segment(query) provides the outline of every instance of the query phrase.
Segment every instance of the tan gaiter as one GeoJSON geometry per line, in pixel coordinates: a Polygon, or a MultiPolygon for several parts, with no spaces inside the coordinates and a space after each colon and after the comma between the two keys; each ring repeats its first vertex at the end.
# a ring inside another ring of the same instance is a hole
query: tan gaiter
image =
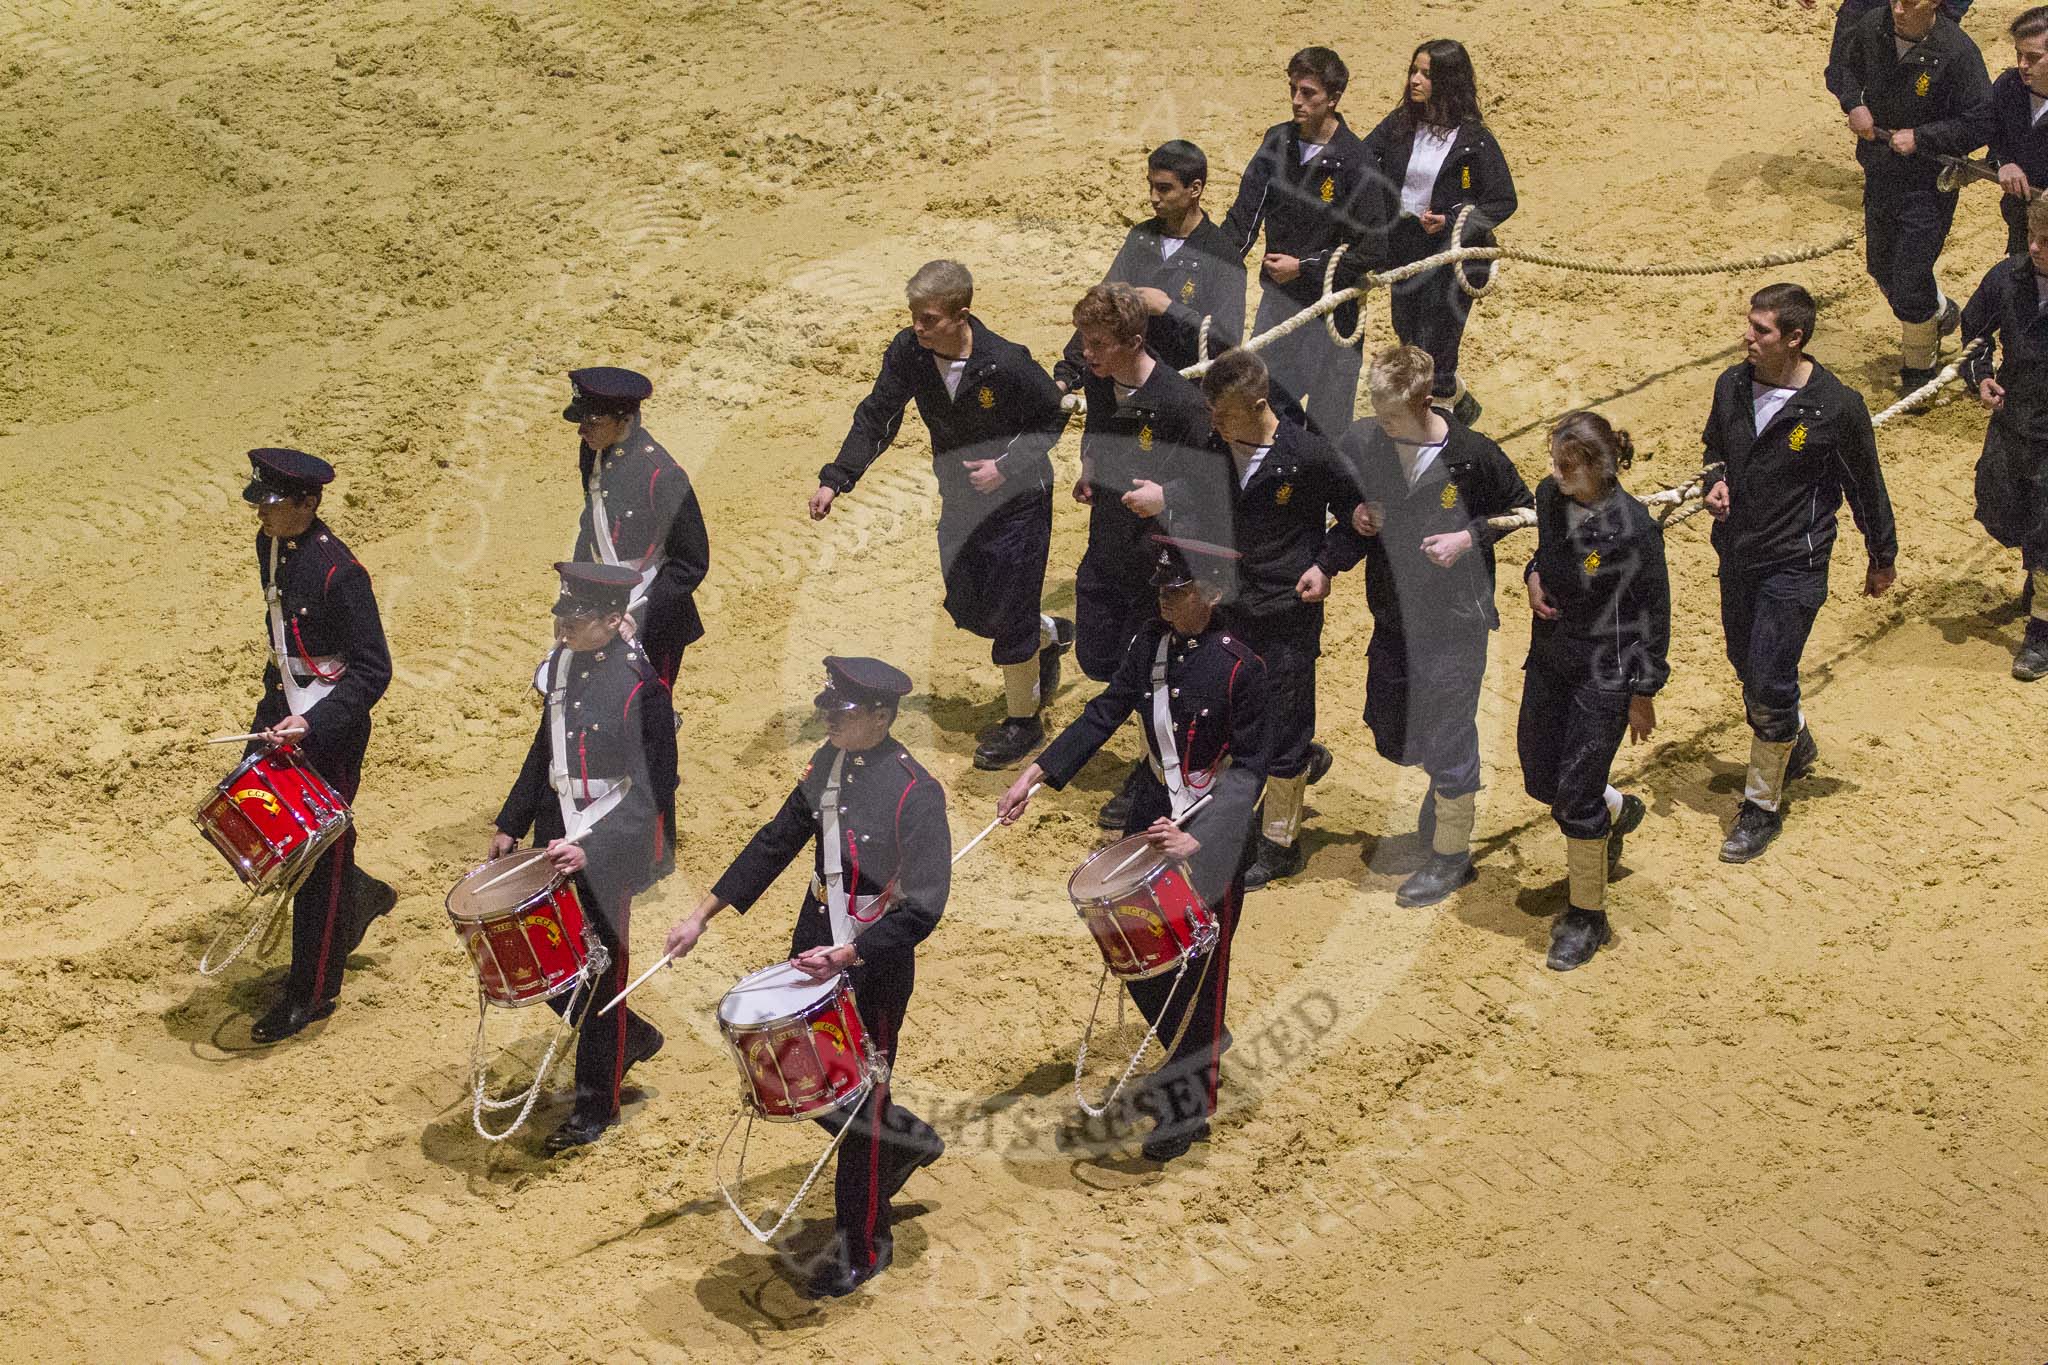
{"type": "Polygon", "coordinates": [[[2030,579],[2033,587],[2033,595],[2031,607],[2031,616],[2036,620],[2048,621],[2048,569],[2037,568],[2031,571],[2030,579]]]}
{"type": "Polygon", "coordinates": [[[1781,802],[1784,788],[1784,777],[1790,754],[1796,741],[1772,742],[1753,737],[1744,798],[1766,810],[1777,811],[1781,802]]]}
{"type": "Polygon", "coordinates": [[[1901,365],[1906,368],[1927,369],[1935,366],[1938,337],[1938,323],[1935,318],[1922,323],[1901,323],[1901,365]]]}
{"type": "Polygon", "coordinates": [[[1307,777],[1305,772],[1288,778],[1269,778],[1265,786],[1265,813],[1261,834],[1273,843],[1289,847],[1294,844],[1300,829],[1307,777]]]}
{"type": "Polygon", "coordinates": [[[1456,797],[1447,797],[1438,792],[1434,798],[1435,824],[1431,850],[1438,855],[1468,854],[1476,815],[1476,792],[1456,797]]]}
{"type": "Polygon", "coordinates": [[[1572,907],[1583,910],[1604,911],[1608,869],[1606,839],[1575,839],[1567,838],[1567,859],[1569,902],[1572,907]]]}
{"type": "Polygon", "coordinates": [[[1038,693],[1040,667],[1037,658],[1002,666],[1008,717],[1015,719],[1026,719],[1037,715],[1040,708],[1038,693]]]}

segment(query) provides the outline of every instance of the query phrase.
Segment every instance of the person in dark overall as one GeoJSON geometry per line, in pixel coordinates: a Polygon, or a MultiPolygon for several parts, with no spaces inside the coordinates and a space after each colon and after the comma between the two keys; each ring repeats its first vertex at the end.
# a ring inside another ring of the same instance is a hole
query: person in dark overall
{"type": "Polygon", "coordinates": [[[1834,90],[1857,144],[1857,158],[1864,171],[1866,267],[1901,325],[1900,384],[1909,393],[1934,377],[1939,338],[1956,330],[1961,311],[1941,290],[1934,271],[1954,216],[1958,193],[1938,188],[1939,155],[1966,157],[1987,142],[1993,128],[1990,81],[1979,49],[1939,8],[1938,0],[1892,0],[1890,7],[1864,14],[1842,38],[1834,90]]]}
{"type": "MultiPolygon", "coordinates": [[[[1398,215],[1389,232],[1388,269],[1407,265],[1453,247],[1449,229],[1465,207],[1473,208],[1461,246],[1492,246],[1494,230],[1515,212],[1518,203],[1510,169],[1496,139],[1482,119],[1472,62],[1462,43],[1440,38],[1415,48],[1398,105],[1363,139],[1385,179],[1398,192],[1398,215]]],[[[1470,261],[1459,267],[1440,267],[1391,286],[1392,323],[1398,339],[1429,352],[1435,367],[1432,394],[1467,428],[1477,420],[1482,408],[1460,379],[1458,357],[1471,301],[1458,284],[1457,269],[1475,286],[1484,286],[1491,266],[1470,261]]]]}
{"type": "Polygon", "coordinates": [[[2026,618],[2025,633],[2011,669],[2015,679],[2032,682],[2048,674],[2048,199],[2028,204],[2029,235],[2025,252],[1997,263],[1985,276],[1963,312],[1964,341],[1983,339],[1984,345],[1967,361],[1963,376],[1991,414],[1976,471],[1976,518],[2000,545],[2020,550],[2025,578],[2019,603],[2026,618]]]}
{"type": "MultiPolygon", "coordinates": [[[[915,981],[915,950],[938,925],[949,893],[951,850],[944,790],[890,732],[901,700],[913,685],[901,671],[877,659],[827,657],[825,686],[814,701],[826,718],[827,737],[774,817],[759,829],[696,907],[672,928],[666,947],[680,957],[695,948],[711,919],[729,906],[745,914],[808,843],[814,845],[813,876],[791,934],[791,962],[814,981],[849,974],[863,1026],[892,1071],[901,1055],[903,1026],[915,981]]],[[[847,1132],[835,1159],[835,1241],[813,1267],[805,1289],[813,1297],[845,1296],[889,1266],[893,1252],[891,1201],[915,1171],[936,1161],[945,1146],[935,1129],[893,1101],[887,1080],[873,1086],[855,1114],[837,1109],[817,1119],[830,1133],[847,1132]]]]}
{"type": "MultiPolygon", "coordinates": [[[[1209,446],[1210,422],[1203,392],[1150,349],[1146,309],[1136,289],[1117,283],[1092,286],[1071,312],[1088,366],[1083,385],[1087,406],[1074,499],[1090,507],[1086,548],[1076,573],[1076,657],[1084,674],[1097,682],[1108,682],[1122,662],[1130,639],[1156,614],[1157,594],[1151,582],[1154,556],[1147,537],[1162,532],[1215,534],[1227,512],[1224,469],[1209,446]]],[[[1122,827],[1143,765],[1141,760],[1097,814],[1104,828],[1122,827]]]]}
{"type": "Polygon", "coordinates": [[[1376,354],[1367,377],[1375,416],[1355,424],[1339,447],[1359,491],[1344,519],[1351,546],[1334,553],[1330,566],[1339,573],[1365,560],[1367,605],[1374,623],[1367,651],[1365,720],[1381,756],[1401,766],[1421,766],[1430,778],[1418,825],[1429,856],[1396,891],[1397,904],[1408,907],[1436,904],[1476,878],[1470,850],[1481,773],[1477,719],[1490,633],[1497,628],[1493,517],[1531,505],[1531,494],[1501,447],[1433,403],[1433,362],[1426,350],[1401,344],[1376,354]]]}
{"type": "Polygon", "coordinates": [[[2001,190],[2000,212],[2008,228],[2006,254],[2013,257],[2027,251],[2029,232],[2027,207],[2048,185],[2048,102],[2048,36],[2048,6],[2035,6],[2020,13],[2007,29],[2015,45],[2015,67],[2005,71],[1991,83],[1992,122],[1987,159],[1996,166],[2001,190]]]}
{"type": "MultiPolygon", "coordinates": [[[[592,367],[569,372],[573,396],[562,416],[579,427],[579,477],[585,493],[572,560],[632,566],[639,575],[629,606],[633,637],[668,687],[673,688],[685,648],[703,636],[703,624],[693,596],[709,571],[708,535],[697,496],[687,474],[641,423],[641,404],[653,394],[651,381],[634,371],[612,367],[592,367]]],[[[664,818],[673,826],[673,810],[665,810],[664,818]]]]}
{"type": "MultiPolygon", "coordinates": [[[[1231,252],[1220,229],[1201,207],[1209,166],[1203,150],[1188,141],[1172,140],[1154,148],[1147,158],[1147,183],[1153,217],[1131,228],[1101,282],[1127,284],[1136,290],[1147,311],[1146,341],[1155,356],[1177,371],[1198,364],[1202,322],[1209,319],[1209,354],[1215,355],[1237,344],[1242,335],[1247,279],[1242,252],[1231,252]]],[[[1054,382],[1064,394],[1081,388],[1088,370],[1078,329],[1053,369],[1054,382]]]]}
{"type": "Polygon", "coordinates": [[[1818,315],[1812,296],[1796,283],[1766,286],[1751,298],[1744,342],[1748,358],[1719,376],[1703,435],[1704,501],[1713,518],[1726,653],[1741,683],[1745,711],[1753,734],[1743,804],[1719,854],[1723,862],[1748,862],[1761,854],[1781,831],[1786,787],[1813,769],[1819,750],[1802,711],[1798,664],[1814,621],[1826,597],[1839,508],[1846,496],[1868,551],[1863,593],[1881,597],[1894,583],[1898,542],[1869,413],[1862,396],[1806,353],[1818,315]]]}
{"type": "MultiPolygon", "coordinates": [[[[1849,40],[1860,21],[1873,12],[1888,8],[1892,0],[1843,0],[1837,9],[1832,29],[1828,61],[1824,69],[1824,84],[1829,93],[1839,100],[1847,88],[1849,79],[1844,62],[1849,40]]],[[[1959,26],[1973,0],[1942,0],[1940,11],[1959,26]]],[[[1815,8],[1815,0],[1798,0],[1803,9],[1815,8]]]]}
{"type": "MultiPolygon", "coordinates": [[[[270,660],[263,675],[263,692],[249,729],[261,735],[244,749],[247,757],[266,745],[292,745],[345,802],[354,804],[372,726],[371,710],[389,685],[392,665],[369,575],[318,513],[324,488],[335,477],[331,464],[296,449],[264,448],[248,452],[253,477],[242,493],[257,514],[256,559],[265,596],[270,660]]],[[[356,867],[354,821],[321,856],[293,895],[291,964],[280,995],[250,1029],[256,1042],[275,1043],[334,1013],[347,957],[361,941],[370,923],[396,905],[395,890],[356,867]]]]}
{"type": "Polygon", "coordinates": [[[1218,356],[1201,381],[1210,403],[1215,445],[1227,453],[1231,512],[1228,543],[1240,553],[1237,592],[1222,610],[1222,623],[1261,656],[1266,666],[1266,710],[1272,730],[1256,857],[1244,880],[1247,891],[1300,872],[1306,860],[1300,842],[1306,789],[1329,771],[1331,752],[1316,741],[1316,671],[1330,579],[1349,551],[1348,518],[1357,501],[1355,485],[1334,447],[1315,433],[1273,411],[1268,371],[1256,352],[1235,349],[1218,356]]]}
{"type": "MultiPolygon", "coordinates": [[[[1337,111],[1348,81],[1348,68],[1334,51],[1317,45],[1295,52],[1287,67],[1292,118],[1268,129],[1242,177],[1237,195],[1224,220],[1223,233],[1228,249],[1242,260],[1265,230],[1265,250],[1261,260],[1261,299],[1252,331],[1262,334],[1314,304],[1322,296],[1328,264],[1339,247],[1346,249],[1333,282],[1337,289],[1349,288],[1384,257],[1384,226],[1394,220],[1394,197],[1371,152],[1337,111]]],[[[1327,439],[1336,441],[1351,424],[1361,360],[1359,346],[1336,344],[1319,319],[1262,348],[1261,354],[1281,389],[1305,405],[1309,426],[1327,439]]],[[[1345,336],[1357,332],[1359,308],[1354,300],[1337,309],[1329,321],[1345,336]]]]}
{"type": "Polygon", "coordinates": [[[1606,905],[1607,880],[1622,856],[1624,835],[1640,823],[1645,804],[1611,785],[1610,771],[1624,731],[1637,743],[1650,737],[1656,725],[1654,697],[1669,678],[1670,594],[1661,527],[1617,479],[1633,459],[1632,441],[1597,414],[1578,410],[1562,417],[1550,432],[1551,472],[1535,490],[1538,546],[1525,571],[1533,622],[1517,730],[1519,756],[1527,794],[1548,805],[1567,842],[1568,910],[1554,925],[1546,966],[1564,972],[1585,964],[1612,936],[1606,905]]]}
{"type": "Polygon", "coordinates": [[[1035,783],[1060,790],[1133,713],[1143,721],[1150,762],[1123,829],[1186,864],[1196,893],[1214,913],[1221,933],[1198,990],[1172,997],[1171,974],[1125,982],[1127,991],[1163,1041],[1180,1034],[1178,1045],[1147,1082],[1135,1105],[1156,1121],[1141,1150],[1151,1161],[1170,1162],[1207,1137],[1215,1108],[1221,1055],[1229,1043],[1225,1023],[1231,943],[1241,907],[1258,795],[1266,773],[1265,669],[1257,654],[1218,621],[1217,608],[1228,596],[1237,554],[1225,547],[1174,537],[1155,536],[1158,615],[1131,640],[1114,678],[1025,770],[997,803],[998,817],[1009,824],[1025,813],[1035,783]]]}
{"type": "Polygon", "coordinates": [[[937,530],[947,613],[958,627],[991,641],[991,659],[1002,672],[1006,712],[1003,721],[978,733],[974,766],[996,770],[1015,764],[1044,738],[1041,712],[1060,682],[1060,656],[1072,645],[1073,622],[1042,613],[1041,602],[1051,531],[1052,448],[1065,424],[1059,391],[1024,346],[1002,338],[971,313],[973,281],[965,265],[943,259],[922,265],[905,287],[912,324],[892,338],[871,393],[859,404],[837,457],[822,468],[807,511],[822,520],[896,438],[906,405],[914,400],[929,433],[941,504],[937,530]]]}
{"type": "MultiPolygon", "coordinates": [[[[618,994],[628,981],[631,902],[673,864],[673,830],[659,815],[677,785],[675,722],[669,690],[639,644],[621,635],[640,573],[630,566],[561,561],[559,595],[553,607],[555,646],[535,671],[533,683],[543,702],[540,719],[519,773],[496,819],[487,860],[505,857],[530,833],[556,871],[574,878],[591,928],[608,953],[610,965],[585,998],[575,1060],[575,1101],[571,1112],[543,1143],[549,1153],[559,1153],[596,1141],[617,1121],[624,1076],[631,1067],[656,1055],[665,1041],[656,1027],[626,1007],[599,1014],[595,1004],[618,994]]],[[[559,1014],[567,1008],[567,996],[548,1001],[559,1014]]]]}

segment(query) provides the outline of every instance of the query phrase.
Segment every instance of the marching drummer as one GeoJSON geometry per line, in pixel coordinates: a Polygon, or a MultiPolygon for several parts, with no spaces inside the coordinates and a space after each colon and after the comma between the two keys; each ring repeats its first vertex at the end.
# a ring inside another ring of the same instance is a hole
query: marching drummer
{"type": "Polygon", "coordinates": [[[1170,1002],[1170,979],[1158,977],[1124,983],[1162,1039],[1181,1032],[1180,1042],[1136,1102],[1157,1124],[1141,1146],[1147,1159],[1168,1162],[1208,1138],[1223,1046],[1230,946],[1251,858],[1254,812],[1266,774],[1265,666],[1256,653],[1217,622],[1217,609],[1229,596],[1238,553],[1223,547],[1183,538],[1154,536],[1159,614],[1133,638],[1113,679],[998,800],[997,814],[1007,824],[1024,814],[1035,783],[1061,790],[1131,714],[1142,715],[1151,764],[1136,789],[1124,829],[1188,865],[1195,890],[1215,913],[1220,933],[1212,966],[1195,995],[1170,1002]],[[1194,1011],[1182,1033],[1181,1014],[1194,1011]]]}
{"type": "MultiPolygon", "coordinates": [[[[629,633],[666,688],[673,688],[685,649],[705,633],[693,595],[709,570],[708,533],[689,476],[641,424],[641,404],[652,395],[652,382],[642,374],[616,367],[590,367],[569,372],[573,398],[561,415],[579,426],[579,473],[586,494],[572,560],[630,566],[638,575],[629,602],[629,633]]],[[[658,872],[672,871],[675,815],[672,792],[658,803],[664,847],[659,857],[658,872]]]]}
{"type": "MultiPolygon", "coordinates": [[[[588,911],[587,922],[608,951],[611,966],[590,997],[604,999],[624,989],[629,978],[629,916],[633,896],[653,883],[670,848],[659,812],[676,790],[675,724],[669,691],[639,644],[620,636],[640,574],[630,566],[564,561],[555,565],[561,581],[554,613],[556,645],[533,675],[545,703],[523,766],[497,818],[487,857],[494,860],[510,853],[530,830],[556,870],[575,879],[588,911]]],[[[544,1142],[554,1154],[596,1141],[617,1119],[625,1071],[657,1054],[665,1040],[654,1026],[623,1007],[606,1015],[585,1010],[577,1047],[573,1112],[544,1142]]],[[[560,1013],[567,1004],[558,996],[548,1003],[560,1013]]]]}
{"type": "MultiPolygon", "coordinates": [[[[697,906],[671,929],[667,946],[678,957],[694,949],[711,919],[727,906],[746,912],[808,843],[814,845],[812,882],[794,923],[791,963],[815,981],[847,973],[852,979],[862,1024],[885,1060],[893,1067],[915,976],[915,948],[937,927],[949,893],[951,848],[943,788],[889,731],[912,681],[899,670],[877,659],[827,657],[827,681],[814,703],[824,715],[827,737],[774,817],[761,827],[697,906]]],[[[843,1297],[888,1267],[893,1252],[891,1201],[916,1170],[937,1160],[945,1145],[931,1126],[893,1102],[886,1079],[872,1088],[857,1114],[835,1109],[816,1120],[831,1132],[847,1129],[836,1160],[834,1243],[813,1267],[805,1289],[813,1297],[843,1297]]]]}
{"type": "MultiPolygon", "coordinates": [[[[255,550],[266,600],[271,657],[251,730],[261,732],[261,742],[293,745],[346,802],[354,803],[371,729],[370,711],[389,685],[392,667],[369,575],[318,514],[323,491],[335,474],[329,463],[297,450],[269,448],[249,451],[253,477],[242,493],[260,521],[255,550]]],[[[393,908],[397,895],[391,887],[355,867],[355,829],[352,825],[320,858],[294,896],[291,964],[282,994],[251,1028],[256,1041],[270,1044],[291,1036],[334,1011],[348,955],[360,942],[370,922],[393,908]]]]}

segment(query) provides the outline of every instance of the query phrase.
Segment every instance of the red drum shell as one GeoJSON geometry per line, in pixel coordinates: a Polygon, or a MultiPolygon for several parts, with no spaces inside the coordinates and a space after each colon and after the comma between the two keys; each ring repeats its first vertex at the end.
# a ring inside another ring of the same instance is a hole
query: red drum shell
{"type": "Polygon", "coordinates": [[[719,1025],[740,1072],[746,1102],[766,1121],[791,1122],[807,1119],[859,1101],[883,1070],[865,1033],[851,981],[843,974],[827,982],[810,982],[785,963],[778,963],[750,974],[729,991],[719,1004],[719,1025]]]}
{"type": "Polygon", "coordinates": [[[489,1003],[515,1009],[544,1001],[572,989],[582,977],[590,957],[585,914],[576,885],[546,862],[544,850],[530,849],[479,866],[464,875],[447,897],[447,913],[477,972],[480,987],[489,1003]]]}
{"type": "Polygon", "coordinates": [[[194,822],[253,891],[262,892],[275,888],[305,868],[345,832],[352,818],[348,805],[294,748],[279,748],[248,755],[195,810],[194,822]]]}
{"type": "Polygon", "coordinates": [[[1157,976],[1211,950],[1219,936],[1215,917],[1195,890],[1185,864],[1151,847],[1142,835],[1133,835],[1094,853],[1070,878],[1069,893],[1080,918],[1086,923],[1111,974],[1124,981],[1157,976]]]}

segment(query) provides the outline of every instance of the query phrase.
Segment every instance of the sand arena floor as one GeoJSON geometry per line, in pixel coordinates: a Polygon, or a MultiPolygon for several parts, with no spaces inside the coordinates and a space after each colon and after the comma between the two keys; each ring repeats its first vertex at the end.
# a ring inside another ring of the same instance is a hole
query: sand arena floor
{"type": "MultiPolygon", "coordinates": [[[[1808,656],[1808,707],[1825,753],[1772,854],[1744,870],[1714,861],[1748,742],[1719,638],[1704,518],[1671,532],[1679,631],[1658,734],[1619,767],[1654,803],[1613,894],[1618,940],[1590,969],[1559,978],[1540,959],[1562,892],[1562,841],[1515,773],[1511,730],[1527,616],[1510,590],[1483,717],[1482,879],[1447,908],[1397,910],[1420,781],[1375,759],[1361,727],[1364,601],[1348,578],[1332,600],[1321,714],[1339,764],[1314,794],[1307,874],[1254,900],[1237,943],[1228,1101],[1213,1143],[1169,1170],[1060,1152],[1072,1053],[1097,967],[1062,887],[1096,836],[1089,817],[1135,740],[963,862],[945,924],[924,950],[899,1088],[953,1143],[905,1192],[894,1269],[853,1301],[810,1305],[717,1202],[709,1167],[737,1090],[710,1013],[723,988],[784,946],[799,875],[644,996],[670,1046],[640,1073],[625,1127],[571,1161],[540,1158],[535,1131],[495,1149],[472,1136],[465,1101],[474,980],[441,914],[528,742],[550,579],[577,512],[562,371],[604,359],[656,377],[648,422],[697,480],[714,542],[707,637],[686,660],[683,871],[636,908],[642,961],[801,766],[817,658],[835,647],[889,656],[923,686],[900,731],[950,788],[956,838],[981,827],[1005,779],[971,770],[972,732],[996,713],[986,653],[939,614],[931,483],[917,427],[823,527],[800,509],[900,315],[900,280],[940,253],[976,267],[982,315],[1050,361],[1068,307],[1142,212],[1141,151],[1178,134],[1209,149],[1222,208],[1259,131],[1284,112],[1280,63],[1302,41],[1331,40],[1354,64],[1353,122],[1369,125],[1422,37],[1465,38],[1523,193],[1509,241],[1631,261],[1703,259],[1828,240],[1860,221],[1850,147],[1819,81],[1829,17],[1756,2],[1717,20],[1677,0],[1300,8],[773,2],[729,5],[0,0],[0,696],[0,882],[16,912],[0,955],[0,1123],[9,1165],[0,1355],[19,1360],[1080,1359],[2040,1358],[2048,1307],[2036,1256],[2044,1188],[2041,708],[2048,695],[2008,680],[2017,566],[1969,523],[1980,413],[1956,402],[1882,434],[1904,546],[1895,596],[1860,600],[1853,531],[1808,656]],[[202,982],[191,967],[234,895],[185,817],[225,761],[194,738],[243,727],[262,660],[241,450],[301,444],[341,466],[329,517],[372,569],[397,660],[359,801],[363,861],[404,895],[353,960],[340,1013],[284,1048],[250,1049],[277,960],[202,982]]],[[[1475,314],[1467,364],[1493,432],[1534,480],[1547,415],[1597,401],[1655,454],[1634,486],[1678,482],[1757,277],[1619,283],[1522,267],[1475,314]]],[[[1814,352],[1882,404],[1896,333],[1852,250],[1788,271],[1829,301],[1814,352]]],[[[1965,292],[2002,244],[1992,194],[1970,190],[1941,274],[1965,292]]],[[[788,1192],[813,1151],[810,1129],[766,1134],[753,1201],[788,1192]]],[[[1066,603],[1084,518],[1062,502],[1051,579],[1066,603]]],[[[2011,5],[1979,4],[1968,25],[2000,68],[2011,5]]],[[[540,1018],[493,1020],[536,1053],[540,1018]]],[[[813,1201],[796,1244],[816,1245],[830,1204],[813,1201]]]]}

